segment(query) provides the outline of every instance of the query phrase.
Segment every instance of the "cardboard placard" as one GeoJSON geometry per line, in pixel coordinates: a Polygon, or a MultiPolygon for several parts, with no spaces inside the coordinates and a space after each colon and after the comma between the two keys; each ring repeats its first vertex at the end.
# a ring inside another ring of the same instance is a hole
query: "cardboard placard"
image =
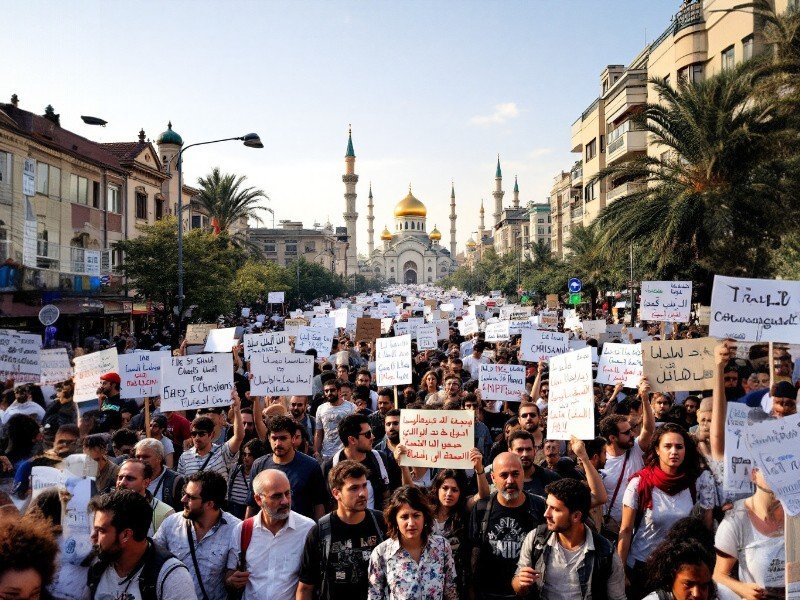
{"type": "Polygon", "coordinates": [[[234,388],[233,381],[233,360],[230,352],[173,357],[169,356],[161,358],[161,412],[221,406],[231,405],[231,392],[234,388]]]}
{"type": "Polygon", "coordinates": [[[217,329],[217,325],[213,323],[208,324],[190,324],[187,326],[186,341],[187,345],[204,345],[210,332],[217,329]]]}
{"type": "Polygon", "coordinates": [[[512,401],[521,402],[521,394],[526,393],[525,382],[525,375],[526,369],[524,365],[499,364],[479,364],[479,383],[482,400],[512,401]]]}
{"type": "Polygon", "coordinates": [[[260,353],[253,356],[251,363],[251,372],[250,391],[253,396],[268,396],[272,395],[285,396],[297,395],[312,396],[313,362],[313,357],[308,355],[283,353],[260,353]]]}
{"type": "Polygon", "coordinates": [[[358,317],[356,324],[356,330],[355,337],[356,341],[366,340],[371,342],[381,337],[382,330],[381,325],[381,318],[358,317]]]}
{"type": "Polygon", "coordinates": [[[130,399],[157,396],[160,392],[160,362],[164,354],[160,352],[138,352],[130,354],[123,354],[118,357],[119,367],[119,374],[121,379],[120,390],[120,399],[130,399]]]}
{"type": "Polygon", "coordinates": [[[81,402],[93,400],[97,401],[97,390],[100,384],[100,377],[107,372],[119,372],[117,348],[111,348],[74,358],[74,377],[75,389],[73,398],[75,402],[81,402]]]}
{"type": "Polygon", "coordinates": [[[717,342],[711,338],[698,338],[696,339],[655,341],[651,342],[642,342],[642,353],[643,375],[647,378],[653,392],[694,391],[713,388],[714,366],[714,347],[717,342]]]}
{"type": "Polygon", "coordinates": [[[474,446],[474,412],[470,410],[456,410],[452,411],[434,410],[402,409],[400,417],[400,440],[407,450],[406,455],[401,458],[401,465],[457,469],[470,469],[474,467],[469,459],[469,453],[474,446]]]}

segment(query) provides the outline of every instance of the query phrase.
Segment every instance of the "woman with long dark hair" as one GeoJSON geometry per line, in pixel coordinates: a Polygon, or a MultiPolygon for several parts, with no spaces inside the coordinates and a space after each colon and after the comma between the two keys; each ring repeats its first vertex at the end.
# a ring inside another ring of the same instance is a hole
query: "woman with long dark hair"
{"type": "Polygon", "coordinates": [[[629,585],[628,598],[635,600],[641,597],[646,577],[645,562],[666,535],[674,523],[697,510],[705,527],[712,528],[712,512],[716,498],[714,482],[710,472],[701,468],[700,458],[693,439],[683,428],[675,424],[667,424],[658,428],[644,459],[645,466],[631,478],[624,493],[622,516],[618,545],[618,552],[626,568],[629,585]]]}
{"type": "Polygon", "coordinates": [[[714,600],[716,596],[716,588],[712,579],[715,562],[714,554],[696,539],[679,541],[667,540],[656,548],[647,561],[647,590],[651,592],[644,600],[714,600]]]}

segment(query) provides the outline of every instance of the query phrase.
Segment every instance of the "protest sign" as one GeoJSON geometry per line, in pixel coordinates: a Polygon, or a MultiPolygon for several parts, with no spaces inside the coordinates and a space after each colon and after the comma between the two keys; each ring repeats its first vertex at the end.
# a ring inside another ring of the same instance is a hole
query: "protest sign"
{"type": "Polygon", "coordinates": [[[514,401],[521,402],[521,394],[526,393],[525,382],[525,373],[526,369],[524,365],[498,364],[479,364],[479,382],[482,400],[514,401]]]}
{"type": "Polygon", "coordinates": [[[72,378],[72,368],[70,364],[69,357],[65,348],[55,348],[53,349],[42,349],[40,355],[40,364],[41,368],[40,385],[52,385],[66,380],[72,378]]]}
{"type": "Polygon", "coordinates": [[[97,401],[97,390],[100,384],[100,378],[104,373],[114,372],[118,373],[118,356],[116,348],[112,348],[105,350],[99,351],[74,358],[74,378],[75,388],[73,398],[75,402],[82,402],[92,400],[97,401]]]}
{"type": "Polygon", "coordinates": [[[328,316],[321,316],[317,315],[312,319],[311,324],[312,327],[335,329],[337,327],[335,318],[328,316]]]}
{"type": "Polygon", "coordinates": [[[654,392],[691,391],[709,389],[713,387],[714,362],[714,347],[717,342],[711,338],[699,338],[695,339],[657,341],[653,342],[642,342],[642,356],[643,372],[654,392]]]}
{"type": "Polygon", "coordinates": [[[755,467],[760,470],[776,497],[782,502],[785,512],[792,516],[800,515],[800,413],[791,416],[753,424],[746,428],[745,440],[755,467]]]}
{"type": "Polygon", "coordinates": [[[345,306],[332,311],[329,313],[328,317],[333,319],[334,325],[337,328],[346,328],[348,319],[348,310],[345,306]]]}
{"type": "Polygon", "coordinates": [[[800,600],[800,516],[795,516],[785,515],[784,522],[785,555],[786,559],[785,564],[785,579],[786,593],[785,600],[800,600]]]}
{"type": "Polygon", "coordinates": [[[420,352],[422,350],[435,349],[438,347],[438,332],[436,326],[433,324],[424,324],[416,328],[417,348],[420,352]]]}
{"type": "Polygon", "coordinates": [[[301,326],[306,326],[310,323],[303,318],[292,318],[284,320],[284,333],[289,336],[293,337],[297,335],[298,329],[301,326]]]}
{"type": "Polygon", "coordinates": [[[479,329],[477,320],[475,317],[467,316],[461,320],[457,322],[460,334],[463,336],[473,335],[478,333],[479,329]]]}
{"type": "Polygon", "coordinates": [[[409,317],[408,320],[409,328],[409,332],[412,336],[412,340],[416,338],[416,333],[417,327],[424,324],[425,322],[423,317],[409,317]]]}
{"type": "Polygon", "coordinates": [[[326,328],[311,326],[299,326],[295,342],[295,351],[302,353],[310,349],[316,350],[317,354],[317,358],[326,358],[330,356],[333,339],[335,336],[335,328],[326,328]]]}
{"type": "Polygon", "coordinates": [[[460,346],[460,355],[462,359],[472,354],[474,345],[474,340],[468,340],[461,343],[460,346]]]}
{"type": "Polygon", "coordinates": [[[230,352],[236,344],[236,326],[231,328],[215,329],[209,332],[204,349],[204,352],[212,353],[217,352],[230,352]]]}
{"type": "Polygon", "coordinates": [[[667,321],[675,323],[688,323],[690,318],[692,294],[692,281],[641,281],[641,302],[640,319],[648,321],[667,321]]]}
{"type": "Polygon", "coordinates": [[[474,446],[474,412],[469,410],[434,410],[402,409],[400,417],[400,441],[407,449],[406,455],[401,458],[400,465],[411,467],[415,466],[457,469],[472,469],[473,465],[469,459],[469,453],[474,446]]]}
{"type": "Polygon", "coordinates": [[[435,319],[430,322],[435,325],[437,329],[437,340],[449,340],[449,322],[445,319],[435,319]]]}
{"type": "Polygon", "coordinates": [[[120,390],[120,399],[129,399],[156,396],[160,393],[160,362],[163,354],[159,352],[139,352],[131,354],[123,354],[118,357],[119,365],[119,374],[121,379],[120,390]]]}
{"type": "Polygon", "coordinates": [[[399,385],[412,383],[411,336],[406,334],[401,336],[376,339],[376,383],[379,387],[399,385]]]}
{"type": "Polygon", "coordinates": [[[39,383],[41,371],[40,360],[40,354],[42,342],[40,335],[19,332],[12,330],[0,330],[0,376],[4,379],[14,379],[15,384],[26,383],[39,383]]]}
{"type": "Polygon", "coordinates": [[[591,353],[589,347],[552,357],[549,366],[549,388],[547,434],[547,439],[568,440],[572,435],[583,440],[594,439],[594,402],[591,353]]]}
{"type": "Polygon", "coordinates": [[[520,359],[524,361],[537,362],[549,360],[553,356],[563,354],[569,351],[569,338],[568,334],[556,332],[531,329],[523,329],[520,350],[520,359]]]}
{"type": "Polygon", "coordinates": [[[406,321],[402,321],[395,323],[393,328],[395,336],[407,335],[411,335],[411,325],[406,321]]]}
{"type": "Polygon", "coordinates": [[[711,319],[709,329],[709,336],[719,338],[732,338],[738,341],[781,342],[796,343],[800,342],[800,281],[737,278],[715,275],[711,303],[711,319]]]}
{"type": "Polygon", "coordinates": [[[364,340],[371,341],[381,337],[381,319],[365,317],[359,317],[357,320],[356,327],[355,340],[358,341],[364,340]]]}
{"type": "Polygon", "coordinates": [[[607,324],[605,320],[599,319],[597,320],[583,320],[581,323],[581,327],[585,337],[597,338],[606,331],[607,324]]]}
{"type": "Polygon", "coordinates": [[[742,403],[728,402],[725,426],[725,446],[724,453],[725,459],[724,470],[724,490],[735,493],[750,492],[752,488],[750,473],[752,469],[750,454],[744,441],[745,431],[748,425],[748,413],[753,409],[742,403]]]}
{"type": "Polygon", "coordinates": [[[393,319],[390,317],[381,318],[381,334],[387,334],[392,331],[392,327],[393,319]]]}
{"type": "Polygon", "coordinates": [[[161,358],[161,403],[160,410],[164,412],[230,405],[233,386],[233,361],[231,353],[204,354],[191,356],[165,357],[161,358]]]}
{"type": "Polygon", "coordinates": [[[445,312],[454,312],[455,308],[453,304],[451,303],[442,303],[439,309],[445,312]]]}
{"type": "Polygon", "coordinates": [[[187,325],[186,341],[187,345],[205,345],[209,332],[217,329],[217,325],[212,323],[210,324],[191,324],[187,325]]]}
{"type": "Polygon", "coordinates": [[[502,321],[498,321],[487,325],[485,331],[485,341],[491,343],[509,340],[510,336],[509,329],[509,320],[504,320],[502,321]]]}
{"type": "Polygon", "coordinates": [[[44,491],[51,488],[55,488],[62,486],[67,476],[61,470],[54,467],[44,466],[34,466],[31,470],[31,495],[34,499],[44,491]]]}
{"type": "Polygon", "coordinates": [[[539,315],[539,326],[543,329],[555,331],[558,329],[558,316],[556,312],[552,311],[542,311],[539,315]]]}
{"type": "Polygon", "coordinates": [[[268,304],[283,304],[285,300],[285,292],[281,291],[276,292],[268,292],[268,304]]]}
{"type": "Polygon", "coordinates": [[[244,356],[246,361],[252,361],[254,355],[265,353],[289,353],[290,349],[287,331],[282,332],[272,332],[257,334],[246,334],[243,336],[244,356]]]}
{"type": "Polygon", "coordinates": [[[602,349],[602,353],[599,358],[596,380],[597,383],[613,385],[620,383],[629,388],[637,388],[641,380],[643,371],[642,362],[642,349],[640,344],[605,343],[602,349]]]}
{"type": "Polygon", "coordinates": [[[252,377],[250,384],[250,391],[253,396],[266,396],[270,395],[287,396],[295,395],[312,396],[313,362],[313,357],[308,355],[283,353],[260,353],[253,356],[250,366],[252,377]]]}
{"type": "Polygon", "coordinates": [[[61,522],[62,527],[60,544],[61,552],[60,558],[62,566],[66,563],[74,565],[79,565],[86,559],[93,549],[91,538],[92,524],[91,513],[88,508],[91,499],[92,481],[89,477],[67,477],[63,484],[65,489],[69,494],[69,499],[64,507],[61,522]]]}

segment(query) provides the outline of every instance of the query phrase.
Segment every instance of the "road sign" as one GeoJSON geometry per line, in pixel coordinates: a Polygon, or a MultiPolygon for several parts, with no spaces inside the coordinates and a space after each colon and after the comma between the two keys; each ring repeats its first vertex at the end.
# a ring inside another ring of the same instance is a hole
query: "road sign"
{"type": "Polygon", "coordinates": [[[43,325],[47,326],[51,325],[56,322],[60,315],[60,311],[57,306],[50,304],[43,307],[40,311],[38,316],[40,321],[43,325]]]}
{"type": "Polygon", "coordinates": [[[574,294],[580,292],[582,289],[582,283],[580,279],[576,278],[570,278],[568,282],[568,289],[570,293],[574,294]]]}
{"type": "Polygon", "coordinates": [[[581,294],[579,293],[571,293],[569,297],[569,304],[576,305],[580,304],[581,302],[581,294]]]}

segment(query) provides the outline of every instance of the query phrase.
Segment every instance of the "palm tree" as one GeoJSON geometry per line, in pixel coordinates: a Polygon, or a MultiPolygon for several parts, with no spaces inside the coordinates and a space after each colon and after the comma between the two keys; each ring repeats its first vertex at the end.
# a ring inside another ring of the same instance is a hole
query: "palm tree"
{"type": "Polygon", "coordinates": [[[787,127],[787,119],[771,98],[752,97],[753,73],[751,67],[747,63],[698,83],[680,81],[677,88],[671,88],[665,80],[651,79],[662,103],[647,104],[635,119],[638,126],[648,132],[651,144],[659,144],[665,151],[659,156],[643,155],[602,170],[599,177],[618,182],[634,180],[646,181],[646,186],[617,200],[602,211],[598,218],[603,245],[627,248],[632,243],[655,253],[656,276],[669,277],[679,275],[702,279],[715,272],[753,276],[768,275],[770,250],[778,245],[782,232],[797,230],[799,212],[786,173],[786,161],[774,150],[794,137],[787,127]]]}

